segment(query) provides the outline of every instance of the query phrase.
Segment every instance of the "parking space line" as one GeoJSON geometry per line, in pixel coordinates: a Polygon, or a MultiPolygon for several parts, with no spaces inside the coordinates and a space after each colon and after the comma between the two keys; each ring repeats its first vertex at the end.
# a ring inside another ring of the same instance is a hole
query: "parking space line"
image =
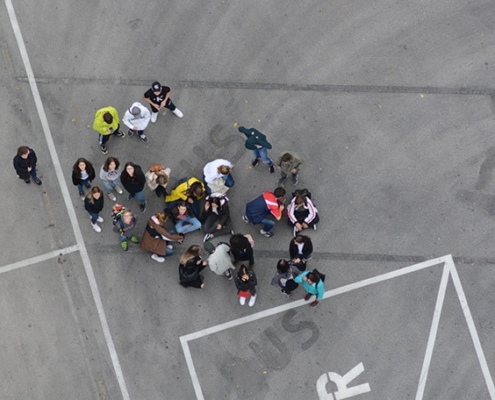
{"type": "Polygon", "coordinates": [[[11,0],[5,0],[6,6],[20,53],[26,72],[33,97],[53,164],[55,172],[62,194],[80,252],[83,264],[95,304],[98,315],[109,353],[122,396],[124,400],[130,399],[122,370],[104,311],[102,302],[93,270],[76,215],[69,191],[64,178],[59,158],[54,143],[37,85],[17,19],[13,5],[11,0]]]}
{"type": "MultiPolygon", "coordinates": [[[[204,398],[189,347],[189,341],[197,339],[257,320],[308,304],[303,299],[279,306],[246,316],[195,332],[181,336],[180,340],[196,396],[197,400],[203,400],[204,398]]],[[[442,264],[452,260],[451,254],[449,255],[425,261],[421,263],[406,267],[337,288],[326,291],[324,297],[326,299],[361,288],[385,281],[427,268],[442,264]]]]}
{"type": "Polygon", "coordinates": [[[427,344],[418,386],[415,400],[422,400],[427,380],[437,334],[442,310],[445,297],[452,260],[446,260],[443,271],[433,315],[433,317],[427,344]]]}
{"type": "Polygon", "coordinates": [[[62,249],[56,250],[37,256],[7,265],[0,267],[0,274],[35,264],[52,259],[53,258],[63,255],[68,254],[79,251],[80,248],[79,245],[74,245],[62,249]]]}
{"type": "Polygon", "coordinates": [[[491,400],[495,400],[495,388],[493,380],[489,370],[476,327],[469,307],[467,301],[457,270],[453,262],[450,271],[451,277],[457,293],[468,327],[481,368],[490,396],[491,400]]]}

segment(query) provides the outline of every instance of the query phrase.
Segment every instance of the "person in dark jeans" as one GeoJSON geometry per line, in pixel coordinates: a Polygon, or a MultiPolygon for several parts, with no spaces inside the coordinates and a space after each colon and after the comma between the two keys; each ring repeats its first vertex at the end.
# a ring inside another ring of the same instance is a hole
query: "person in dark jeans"
{"type": "Polygon", "coordinates": [[[292,291],[296,289],[299,285],[293,281],[295,277],[300,274],[299,269],[294,265],[283,259],[280,259],[277,264],[277,270],[271,282],[273,286],[277,285],[281,288],[281,292],[290,298],[292,291]]]}
{"type": "Polygon", "coordinates": [[[231,236],[230,241],[231,250],[229,251],[234,259],[234,263],[241,261],[248,261],[250,269],[254,264],[254,255],[253,251],[254,241],[250,234],[244,235],[239,233],[231,236]]]}
{"type": "Polygon", "coordinates": [[[178,118],[182,118],[183,114],[174,104],[170,98],[170,95],[172,91],[170,87],[163,86],[156,80],[151,86],[144,94],[144,100],[150,105],[151,111],[151,122],[154,123],[156,122],[159,110],[163,108],[166,108],[173,112],[178,118]]]}
{"type": "Polygon", "coordinates": [[[198,245],[192,245],[183,253],[180,259],[179,272],[179,276],[180,282],[183,287],[192,287],[202,289],[206,286],[203,282],[203,276],[199,274],[207,265],[207,261],[203,261],[199,254],[201,249],[198,245]]]}
{"type": "Polygon", "coordinates": [[[29,185],[31,177],[38,186],[42,184],[41,180],[37,176],[37,172],[36,168],[37,158],[36,154],[33,149],[26,146],[19,147],[16,155],[13,160],[13,165],[20,179],[23,179],[29,185]]]}

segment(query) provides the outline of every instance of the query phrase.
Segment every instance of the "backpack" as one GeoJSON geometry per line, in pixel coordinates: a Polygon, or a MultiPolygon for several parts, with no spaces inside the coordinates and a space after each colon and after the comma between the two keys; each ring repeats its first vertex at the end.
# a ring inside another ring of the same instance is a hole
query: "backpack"
{"type": "Polygon", "coordinates": [[[113,224],[116,225],[118,224],[120,227],[120,229],[123,229],[122,214],[126,209],[125,207],[119,204],[115,204],[112,208],[112,213],[111,213],[113,224]]]}
{"type": "MultiPolygon", "coordinates": [[[[177,189],[178,186],[185,182],[187,182],[192,178],[188,176],[180,179],[176,181],[172,189],[170,190],[174,190],[177,189]]],[[[190,188],[190,186],[188,182],[187,187],[187,192],[190,188]]]]}
{"type": "Polygon", "coordinates": [[[311,199],[312,193],[308,191],[309,190],[305,188],[303,189],[298,189],[293,192],[292,195],[293,198],[299,195],[306,197],[310,199],[311,199]]]}
{"type": "Polygon", "coordinates": [[[312,270],[312,273],[316,274],[321,281],[324,282],[326,277],[326,275],[321,273],[322,272],[319,272],[316,268],[312,270]]]}

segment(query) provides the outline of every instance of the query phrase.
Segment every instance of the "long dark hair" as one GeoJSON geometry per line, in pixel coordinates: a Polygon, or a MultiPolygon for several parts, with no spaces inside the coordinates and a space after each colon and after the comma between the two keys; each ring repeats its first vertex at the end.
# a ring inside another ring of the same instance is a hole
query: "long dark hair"
{"type": "Polygon", "coordinates": [[[277,264],[277,269],[280,273],[284,274],[288,272],[290,266],[288,261],[283,259],[280,259],[277,264]]]}
{"type": "Polygon", "coordinates": [[[251,246],[248,239],[242,234],[238,233],[240,234],[235,234],[230,237],[230,244],[233,250],[243,250],[247,248],[250,248],[251,246]]]}
{"type": "Polygon", "coordinates": [[[142,178],[137,172],[138,168],[141,168],[132,162],[127,162],[124,166],[121,176],[121,179],[125,181],[126,182],[131,182],[142,183],[142,178]],[[132,177],[131,177],[127,171],[127,166],[132,166],[134,170],[134,173],[132,177]]]}
{"type": "Polygon", "coordinates": [[[103,166],[103,170],[106,172],[110,171],[109,170],[109,165],[113,162],[114,162],[116,166],[115,170],[119,169],[120,165],[120,162],[118,158],[114,157],[108,157],[103,166]]]}
{"type": "Polygon", "coordinates": [[[73,166],[73,171],[75,175],[77,178],[81,178],[81,171],[79,167],[79,164],[82,162],[86,164],[86,171],[90,176],[94,171],[94,169],[91,163],[92,162],[90,162],[84,158],[78,158],[74,165],[73,166]]]}

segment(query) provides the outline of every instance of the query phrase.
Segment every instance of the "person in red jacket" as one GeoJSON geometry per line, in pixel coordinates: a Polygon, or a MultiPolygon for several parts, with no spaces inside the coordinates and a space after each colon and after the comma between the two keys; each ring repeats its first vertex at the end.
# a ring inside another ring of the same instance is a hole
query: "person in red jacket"
{"type": "Polygon", "coordinates": [[[273,192],[267,191],[255,199],[248,203],[247,203],[243,219],[246,223],[263,224],[263,228],[260,230],[260,234],[266,237],[271,237],[275,235],[271,230],[276,223],[266,217],[272,214],[278,222],[281,219],[283,210],[285,209],[284,202],[285,204],[285,197],[286,192],[284,188],[278,187],[273,192]]]}

